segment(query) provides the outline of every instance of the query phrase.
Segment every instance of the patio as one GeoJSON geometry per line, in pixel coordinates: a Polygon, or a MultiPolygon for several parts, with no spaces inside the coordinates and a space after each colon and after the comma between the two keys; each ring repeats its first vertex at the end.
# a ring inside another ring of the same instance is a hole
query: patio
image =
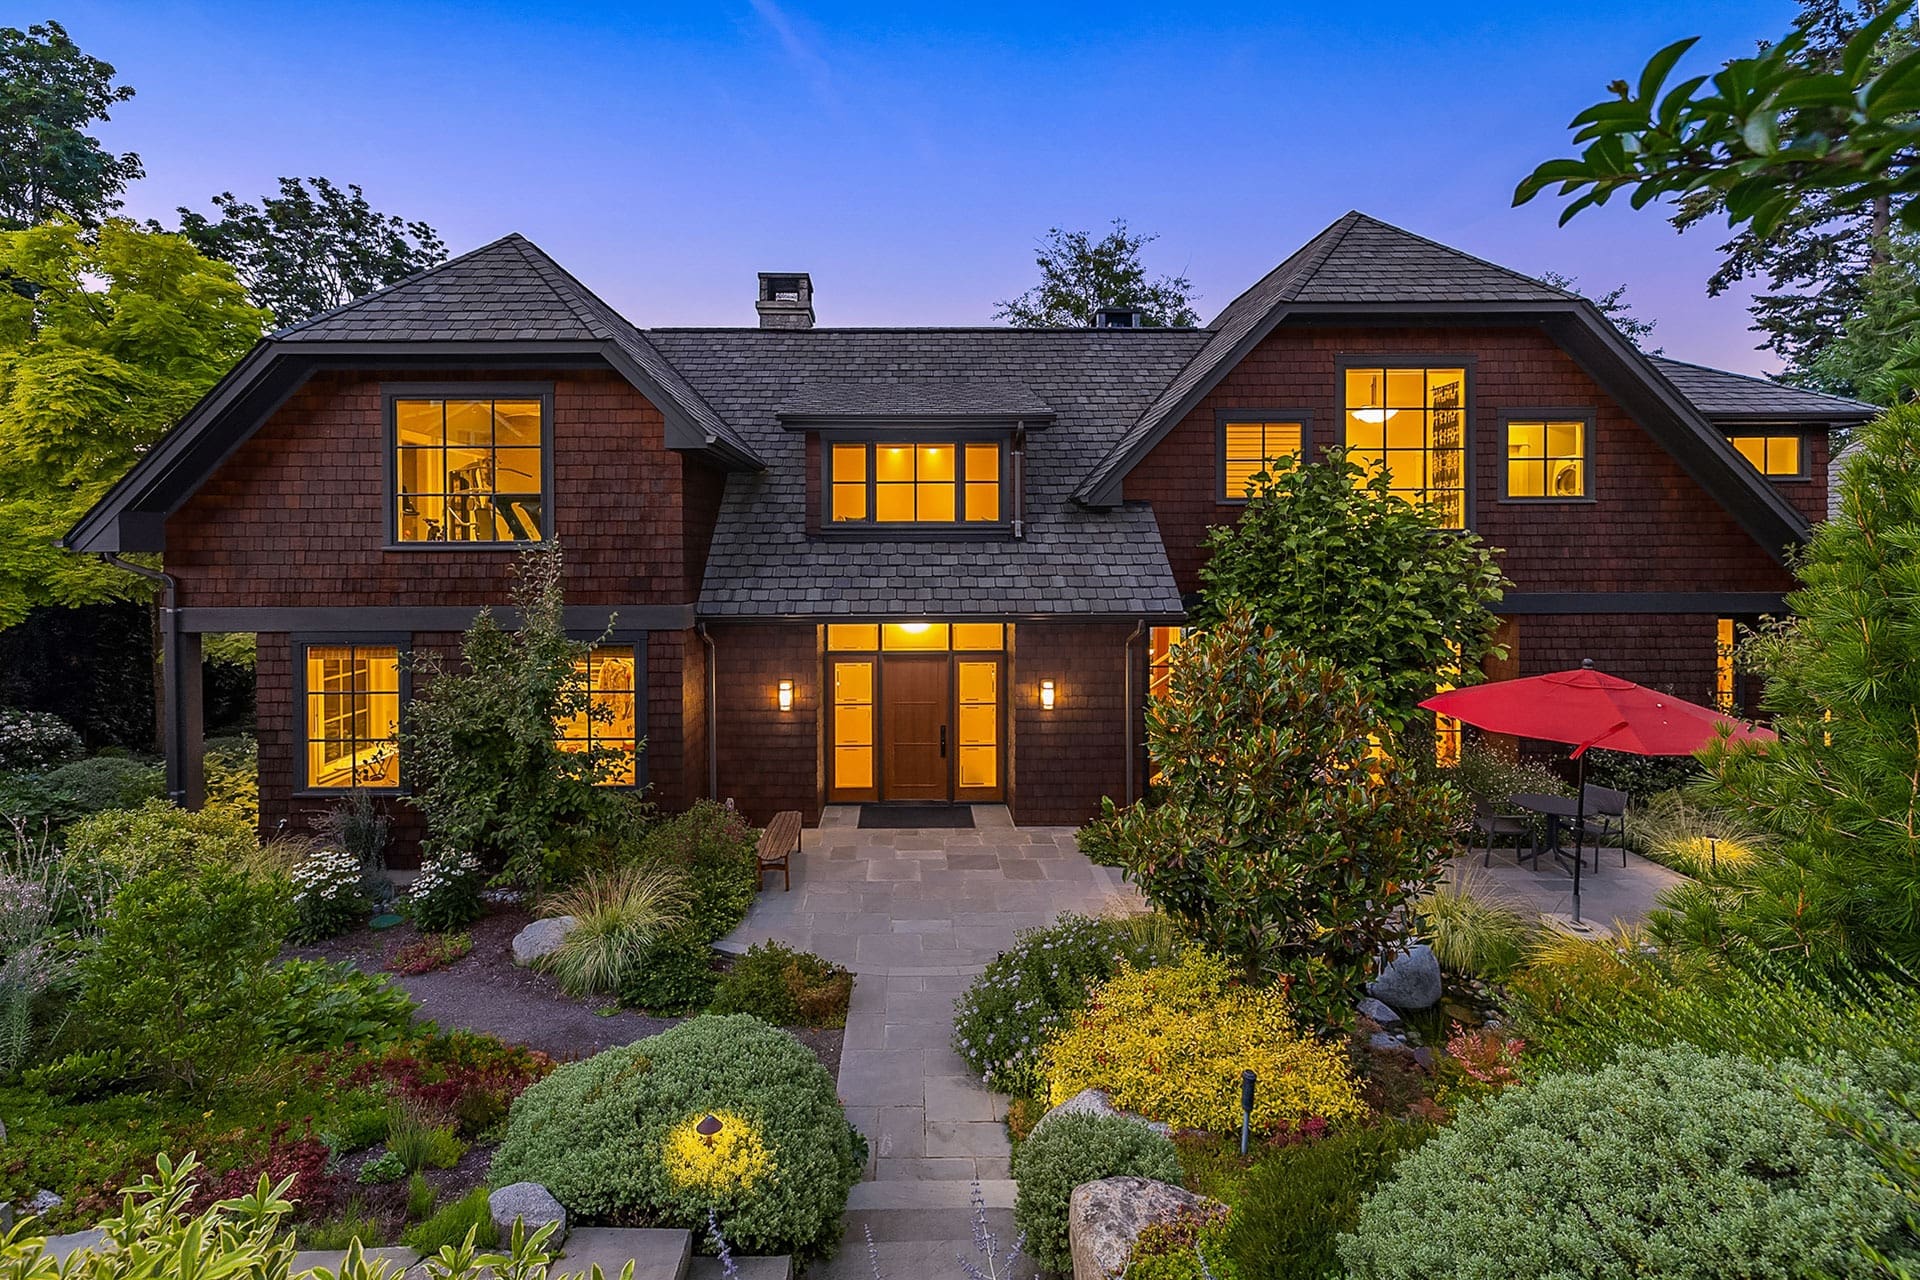
{"type": "MultiPolygon", "coordinates": [[[[1571,912],[1572,870],[1549,855],[1528,863],[1518,862],[1511,849],[1495,847],[1490,864],[1483,867],[1484,849],[1461,854],[1448,861],[1448,879],[1458,882],[1464,878],[1482,896],[1501,901],[1524,912],[1563,918],[1571,912]]],[[[1604,928],[1617,922],[1634,927],[1645,922],[1660,893],[1687,880],[1685,876],[1628,850],[1621,866],[1622,849],[1606,845],[1599,850],[1600,870],[1594,870],[1591,846],[1581,878],[1581,917],[1587,924],[1604,928]]]]}
{"type": "Polygon", "coordinates": [[[809,1268],[810,1277],[870,1276],[862,1235],[870,1230],[887,1275],[910,1275],[929,1267],[944,1274],[973,1238],[967,1200],[976,1179],[1001,1239],[1011,1241],[1012,1182],[1002,1100],[986,1091],[950,1047],[954,1000],[1019,931],[1048,923],[1063,911],[1139,910],[1142,902],[1113,870],[1095,866],[1079,851],[1070,828],[1015,828],[1005,806],[973,806],[974,829],[860,830],[857,807],[830,806],[818,828],[805,831],[788,893],[770,876],[746,921],[719,945],[731,951],[774,939],[847,965],[856,975],[837,1086],[849,1117],[869,1139],[869,1168],[849,1201],[848,1243],[835,1260],[809,1268]]]}

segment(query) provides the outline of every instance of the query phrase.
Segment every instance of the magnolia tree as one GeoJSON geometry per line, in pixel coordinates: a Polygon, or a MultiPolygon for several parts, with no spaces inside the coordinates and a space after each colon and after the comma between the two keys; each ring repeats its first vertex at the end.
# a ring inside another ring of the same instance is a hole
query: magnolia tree
{"type": "Polygon", "coordinates": [[[1325,661],[1306,656],[1237,605],[1213,626],[1182,646],[1172,671],[1170,692],[1150,709],[1146,737],[1161,775],[1159,799],[1120,808],[1106,799],[1101,818],[1080,833],[1081,845],[1098,863],[1123,868],[1151,902],[1174,918],[1193,939],[1232,960],[1251,982],[1282,982],[1304,1018],[1314,1025],[1341,1025],[1383,951],[1405,941],[1405,906],[1436,882],[1460,813],[1460,797],[1449,785],[1432,783],[1378,748],[1389,727],[1363,684],[1325,661]]]}
{"type": "Polygon", "coordinates": [[[1369,693],[1380,715],[1396,732],[1416,719],[1418,701],[1432,694],[1444,676],[1454,683],[1476,677],[1480,660],[1493,652],[1497,620],[1490,607],[1501,598],[1503,581],[1489,548],[1470,532],[1442,529],[1434,512],[1395,497],[1384,474],[1367,477],[1336,448],[1320,462],[1304,465],[1283,458],[1255,478],[1257,487],[1238,522],[1210,532],[1200,622],[1205,625],[1235,605],[1245,606],[1284,645],[1330,662],[1369,693]]]}

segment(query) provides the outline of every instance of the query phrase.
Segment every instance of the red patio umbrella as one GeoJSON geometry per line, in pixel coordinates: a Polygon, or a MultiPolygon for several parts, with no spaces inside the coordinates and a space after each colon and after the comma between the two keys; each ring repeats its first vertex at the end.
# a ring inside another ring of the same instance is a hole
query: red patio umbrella
{"type": "Polygon", "coordinates": [[[1572,918],[1578,923],[1584,820],[1584,753],[1593,746],[1648,756],[1689,755],[1723,734],[1734,740],[1763,741],[1776,739],[1773,731],[1734,719],[1719,712],[1593,669],[1590,660],[1582,668],[1449,690],[1419,703],[1424,708],[1494,733],[1573,744],[1572,757],[1579,762],[1572,918]]]}

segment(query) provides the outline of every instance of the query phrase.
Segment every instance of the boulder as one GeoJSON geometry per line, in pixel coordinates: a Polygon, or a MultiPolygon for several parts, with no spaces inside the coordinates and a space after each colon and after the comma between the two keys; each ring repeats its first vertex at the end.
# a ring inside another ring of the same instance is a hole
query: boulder
{"type": "Polygon", "coordinates": [[[489,1209],[503,1248],[509,1240],[515,1221],[524,1222],[528,1236],[551,1221],[559,1225],[547,1248],[555,1253],[569,1232],[567,1211],[545,1187],[537,1183],[524,1181],[507,1185],[492,1192],[489,1197],[489,1209]]]}
{"type": "Polygon", "coordinates": [[[514,962],[521,966],[530,966],[557,950],[576,924],[573,916],[559,916],[535,920],[514,936],[511,945],[514,962]]]}
{"type": "Polygon", "coordinates": [[[1087,1114],[1118,1117],[1136,1122],[1163,1136],[1171,1137],[1171,1127],[1163,1122],[1156,1122],[1138,1114],[1121,1110],[1114,1105],[1109,1095],[1100,1089],[1088,1088],[1048,1110],[1035,1124],[1030,1133],[1036,1133],[1056,1115],[1087,1114]]]}
{"type": "Polygon", "coordinates": [[[1417,944],[1391,959],[1367,988],[1368,994],[1396,1010],[1405,1011],[1426,1010],[1438,1003],[1442,994],[1442,980],[1440,966],[1430,947],[1425,944],[1417,944]]]}
{"type": "Polygon", "coordinates": [[[1119,1176],[1081,1184],[1071,1193],[1068,1221],[1073,1280],[1113,1280],[1125,1271],[1136,1239],[1145,1226],[1191,1216],[1209,1216],[1227,1211],[1224,1204],[1173,1185],[1135,1176],[1119,1176]]]}
{"type": "Polygon", "coordinates": [[[1356,1005],[1357,1013],[1371,1020],[1383,1028],[1389,1028],[1401,1022],[1400,1015],[1389,1006],[1379,1000],[1369,996],[1358,1001],[1356,1005]]]}
{"type": "Polygon", "coordinates": [[[42,1189],[37,1191],[27,1202],[27,1212],[36,1216],[45,1216],[64,1204],[63,1198],[51,1190],[42,1189]]]}

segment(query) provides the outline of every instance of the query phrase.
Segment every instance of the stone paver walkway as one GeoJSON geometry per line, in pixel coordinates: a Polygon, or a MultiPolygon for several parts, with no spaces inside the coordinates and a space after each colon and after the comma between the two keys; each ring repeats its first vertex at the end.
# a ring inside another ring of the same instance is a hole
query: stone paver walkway
{"type": "Polygon", "coordinates": [[[1004,806],[974,806],[974,830],[861,830],[856,807],[829,807],[818,829],[806,831],[788,894],[770,878],[746,921],[720,945],[733,950],[774,938],[848,966],[856,975],[837,1087],[850,1119],[869,1139],[870,1165],[849,1204],[848,1241],[834,1261],[809,1268],[809,1279],[869,1275],[863,1235],[870,1230],[889,1276],[914,1276],[929,1266],[951,1273],[954,1254],[970,1248],[968,1185],[978,1179],[1001,1239],[1011,1241],[1012,1186],[1002,1100],[984,1089],[950,1047],[954,999],[1021,930],[1046,924],[1063,911],[1139,910],[1142,902],[1113,870],[1095,866],[1078,850],[1071,828],[1015,828],[1004,806]]]}

